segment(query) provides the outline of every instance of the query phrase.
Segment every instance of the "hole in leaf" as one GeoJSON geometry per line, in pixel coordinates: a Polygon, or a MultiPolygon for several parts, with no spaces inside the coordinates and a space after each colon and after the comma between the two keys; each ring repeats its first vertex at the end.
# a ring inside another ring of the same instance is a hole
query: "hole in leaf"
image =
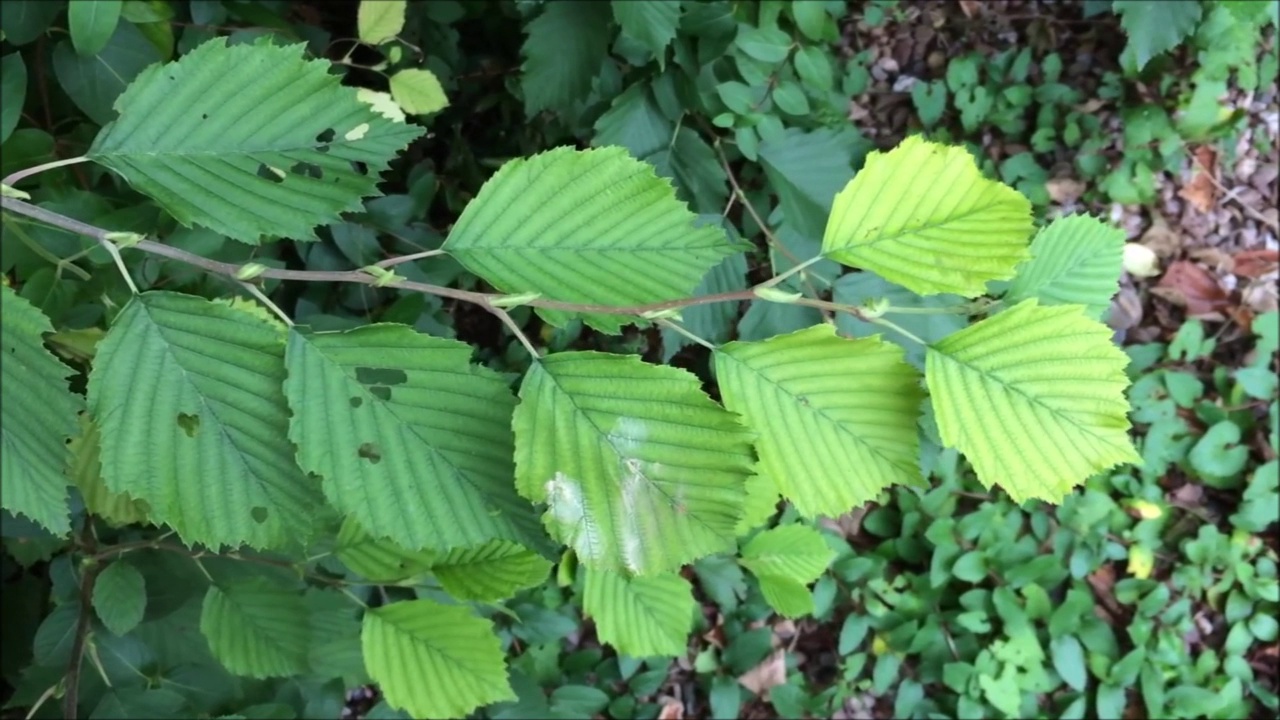
{"type": "Polygon", "coordinates": [[[327,128],[316,136],[316,142],[324,144],[330,143],[336,138],[336,131],[332,128],[327,128]]]}
{"type": "Polygon", "coordinates": [[[370,391],[374,396],[385,402],[389,402],[391,395],[391,391],[389,387],[381,386],[371,386],[370,391]]]}
{"type": "Polygon", "coordinates": [[[390,368],[356,367],[356,381],[366,385],[399,385],[407,382],[407,373],[402,370],[390,368]]]}
{"type": "Polygon", "coordinates": [[[267,508],[259,506],[256,506],[251,509],[251,516],[255,522],[260,524],[266,521],[269,513],[267,508]]]}
{"type": "Polygon", "coordinates": [[[362,397],[354,396],[349,399],[350,406],[353,408],[357,408],[361,406],[363,402],[362,397]]]}
{"type": "Polygon", "coordinates": [[[329,152],[331,148],[329,145],[321,145],[316,148],[318,152],[325,153],[329,152]]]}
{"type": "Polygon", "coordinates": [[[358,456],[369,461],[373,464],[377,464],[381,459],[381,455],[376,446],[372,443],[362,443],[358,450],[358,456]]]}
{"type": "Polygon", "coordinates": [[[320,166],[310,163],[300,161],[290,168],[290,172],[297,175],[301,175],[311,177],[315,179],[321,179],[323,176],[323,170],[320,166]]]}
{"type": "Polygon", "coordinates": [[[353,160],[351,163],[352,170],[361,175],[367,175],[369,170],[367,164],[361,161],[353,160]]]}
{"type": "Polygon", "coordinates": [[[260,163],[257,170],[257,176],[263,179],[269,180],[276,183],[282,183],[284,180],[285,173],[277,169],[262,163],[260,163]]]}
{"type": "Polygon", "coordinates": [[[201,118],[203,120],[207,120],[208,118],[208,114],[206,113],[202,113],[201,118]]]}
{"type": "Polygon", "coordinates": [[[179,413],[176,418],[178,426],[183,430],[188,437],[195,437],[200,425],[200,420],[198,415],[183,413],[179,413]]]}

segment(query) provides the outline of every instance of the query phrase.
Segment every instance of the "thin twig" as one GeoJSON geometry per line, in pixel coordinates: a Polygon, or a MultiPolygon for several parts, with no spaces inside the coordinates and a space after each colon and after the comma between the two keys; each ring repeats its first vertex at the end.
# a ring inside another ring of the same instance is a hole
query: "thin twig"
{"type": "Polygon", "coordinates": [[[374,263],[378,267],[389,268],[403,263],[435,256],[445,254],[444,249],[433,249],[407,255],[390,258],[374,263]]]}
{"type": "Polygon", "coordinates": [[[90,159],[81,155],[77,157],[54,161],[42,164],[16,171],[3,179],[0,183],[13,187],[20,181],[25,178],[42,172],[64,166],[72,165],[88,161],[90,159]]]}
{"type": "Polygon", "coordinates": [[[512,333],[530,354],[535,361],[543,356],[506,310],[495,306],[491,303],[486,301],[480,304],[488,311],[496,316],[512,333]]]}
{"type": "Polygon", "coordinates": [[[244,288],[259,301],[262,303],[284,322],[287,327],[293,327],[294,323],[290,317],[274,303],[253,283],[241,281],[240,284],[244,288]]]}
{"type": "MultiPolygon", "coordinates": [[[[68,668],[66,675],[66,684],[63,702],[63,716],[69,720],[79,717],[78,708],[79,699],[78,694],[83,657],[93,615],[92,597],[94,588],[98,575],[104,567],[102,563],[87,564],[81,577],[79,598],[80,604],[68,668]]],[[[86,514],[80,536],[80,543],[91,550],[94,546],[92,530],[93,517],[86,514]]]]}
{"type": "Polygon", "coordinates": [[[692,341],[714,352],[717,348],[712,343],[688,330],[679,324],[669,319],[657,319],[658,324],[682,335],[692,341]]]}

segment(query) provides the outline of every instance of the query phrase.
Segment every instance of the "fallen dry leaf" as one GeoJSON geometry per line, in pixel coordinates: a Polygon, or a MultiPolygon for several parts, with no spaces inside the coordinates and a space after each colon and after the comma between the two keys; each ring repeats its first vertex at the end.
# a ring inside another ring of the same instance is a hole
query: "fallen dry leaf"
{"type": "Polygon", "coordinates": [[[1140,243],[1154,252],[1162,259],[1167,259],[1175,255],[1182,249],[1183,241],[1181,233],[1172,229],[1160,214],[1153,214],[1152,224],[1139,240],[1140,243]]]}
{"type": "Polygon", "coordinates": [[[739,683],[758,696],[763,696],[770,688],[786,683],[786,674],[785,651],[777,649],[758,665],[749,670],[738,678],[739,683]]]}
{"type": "Polygon", "coordinates": [[[1080,198],[1086,188],[1083,182],[1070,178],[1054,178],[1045,183],[1046,191],[1053,202],[1060,204],[1068,204],[1073,203],[1080,198]]]}
{"type": "Polygon", "coordinates": [[[683,714],[684,708],[681,703],[673,701],[669,701],[663,705],[656,720],[683,720],[683,714]]]}
{"type": "Polygon", "coordinates": [[[981,2],[978,0],[959,0],[960,7],[966,18],[973,18],[978,14],[981,9],[981,2]]]}
{"type": "Polygon", "coordinates": [[[1238,251],[1233,257],[1235,275],[1251,279],[1257,279],[1275,270],[1280,264],[1280,251],[1267,249],[1238,251]]]}
{"type": "Polygon", "coordinates": [[[1186,200],[1196,209],[1202,213],[1208,212],[1213,206],[1216,199],[1216,186],[1214,181],[1216,177],[1217,167],[1217,154],[1210,146],[1200,145],[1193,152],[1194,159],[1191,180],[1179,190],[1178,195],[1186,200]]]}
{"type": "Polygon", "coordinates": [[[1190,316],[1201,317],[1217,315],[1220,319],[1219,312],[1229,305],[1227,293],[1209,272],[1197,264],[1187,261],[1177,261],[1172,263],[1152,292],[1166,300],[1185,309],[1190,316]]]}
{"type": "Polygon", "coordinates": [[[1115,331],[1125,331],[1137,326],[1143,318],[1143,311],[1142,300],[1136,291],[1130,287],[1122,287],[1112,301],[1111,310],[1107,319],[1108,326],[1115,331]]]}

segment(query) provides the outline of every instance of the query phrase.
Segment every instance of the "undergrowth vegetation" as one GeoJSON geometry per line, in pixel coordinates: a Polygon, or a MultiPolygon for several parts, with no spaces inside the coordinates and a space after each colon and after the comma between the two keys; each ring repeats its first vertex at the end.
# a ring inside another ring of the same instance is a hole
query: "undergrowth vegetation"
{"type": "MultiPolygon", "coordinates": [[[[876,144],[849,122],[849,99],[866,91],[869,57],[846,45],[846,3],[697,0],[291,3],[268,0],[33,2],[2,3],[3,280],[0,338],[6,709],[22,717],[340,717],[357,696],[364,717],[1115,717],[1138,708],[1149,716],[1234,717],[1277,708],[1275,679],[1258,664],[1277,657],[1277,458],[1276,312],[1259,315],[1224,366],[1213,329],[1191,319],[1172,338],[1120,348],[1105,322],[1125,264],[1125,232],[1088,213],[1049,213],[1046,159],[1068,154],[1105,200],[1149,202],[1155,176],[1180,164],[1183,142],[1230,138],[1244,117],[1218,111],[1220,95],[1274,76],[1275,56],[1256,53],[1257,37],[1276,22],[1271,3],[1188,2],[1156,33],[1153,2],[1084,3],[1085,15],[1115,13],[1129,43],[1095,92],[1126,104],[1124,157],[1109,157],[1087,93],[1063,81],[1063,57],[1034,48],[959,54],[904,88],[918,114],[904,137],[876,144]],[[1197,55],[1193,74],[1129,98],[1177,52],[1197,55]],[[1028,149],[993,163],[980,143],[991,132],[1028,149]]],[[[892,21],[903,5],[872,1],[854,10],[863,25],[892,21]]]]}

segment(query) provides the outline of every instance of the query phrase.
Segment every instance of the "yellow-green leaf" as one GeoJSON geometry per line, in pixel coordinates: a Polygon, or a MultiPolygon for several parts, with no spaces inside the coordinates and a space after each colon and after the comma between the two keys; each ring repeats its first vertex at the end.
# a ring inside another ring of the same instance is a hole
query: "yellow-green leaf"
{"type": "Polygon", "coordinates": [[[870,153],[863,168],[835,198],[823,239],[823,255],[844,264],[870,270],[921,295],[949,292],[971,298],[984,293],[987,282],[1011,278],[1017,265],[1028,257],[1027,243],[1033,229],[1030,201],[1008,186],[983,177],[967,149],[933,143],[913,135],[889,153],[870,153]]]}

